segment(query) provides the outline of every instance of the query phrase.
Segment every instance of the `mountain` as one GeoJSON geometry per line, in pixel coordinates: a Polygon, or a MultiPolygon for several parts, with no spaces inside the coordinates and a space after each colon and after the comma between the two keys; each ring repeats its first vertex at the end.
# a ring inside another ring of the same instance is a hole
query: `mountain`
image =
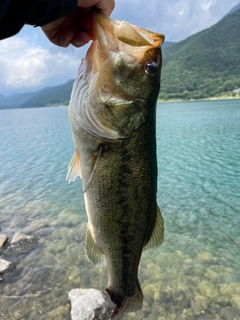
{"type": "Polygon", "coordinates": [[[6,97],[0,94],[0,108],[23,108],[38,107],[42,107],[57,104],[68,104],[70,97],[72,86],[74,80],[70,80],[64,84],[52,87],[48,87],[43,89],[36,92],[26,93],[17,94],[17,93],[10,95],[12,96],[6,97]]]}
{"type": "Polygon", "coordinates": [[[164,99],[175,98],[179,99],[204,98],[217,95],[240,87],[240,38],[239,34],[240,26],[240,10],[236,10],[226,16],[215,25],[192,36],[184,40],[162,49],[163,53],[162,84],[160,98],[164,99]]]}
{"type": "Polygon", "coordinates": [[[240,9],[240,2],[239,4],[235,6],[231,9],[227,15],[228,15],[235,12],[240,9]]]}
{"type": "Polygon", "coordinates": [[[29,99],[35,96],[37,94],[34,92],[26,92],[28,93],[13,94],[7,97],[0,95],[0,106],[10,108],[17,108],[21,107],[22,104],[29,99]]]}
{"type": "Polygon", "coordinates": [[[175,43],[173,42],[165,41],[162,46],[162,48],[165,48],[170,46],[175,43]]]}
{"type": "Polygon", "coordinates": [[[0,105],[6,98],[7,97],[1,94],[0,95],[0,105]]]}
{"type": "Polygon", "coordinates": [[[70,96],[72,89],[73,81],[75,80],[70,80],[64,84],[53,87],[49,87],[39,91],[35,96],[30,99],[29,99],[22,104],[21,107],[22,108],[41,107],[48,106],[56,104],[68,104],[69,100],[70,100],[70,96]]]}

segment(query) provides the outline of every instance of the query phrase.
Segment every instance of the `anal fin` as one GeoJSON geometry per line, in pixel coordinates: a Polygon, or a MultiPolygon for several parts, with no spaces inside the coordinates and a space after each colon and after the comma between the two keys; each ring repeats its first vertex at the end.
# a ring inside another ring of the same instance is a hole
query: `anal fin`
{"type": "Polygon", "coordinates": [[[106,265],[106,260],[105,262],[104,254],[100,252],[99,247],[98,249],[97,245],[93,239],[90,231],[88,227],[86,234],[86,238],[85,242],[86,244],[86,253],[88,258],[92,263],[101,267],[106,265]]]}
{"type": "Polygon", "coordinates": [[[157,204],[157,209],[156,220],[154,228],[150,239],[146,245],[144,246],[143,250],[146,250],[153,247],[156,247],[162,244],[164,240],[164,221],[159,208],[157,204]]]}
{"type": "Polygon", "coordinates": [[[70,182],[74,182],[77,177],[80,176],[78,177],[82,178],[82,171],[81,169],[80,158],[76,150],[75,151],[71,160],[68,167],[68,172],[66,178],[66,179],[70,184],[70,182]]]}

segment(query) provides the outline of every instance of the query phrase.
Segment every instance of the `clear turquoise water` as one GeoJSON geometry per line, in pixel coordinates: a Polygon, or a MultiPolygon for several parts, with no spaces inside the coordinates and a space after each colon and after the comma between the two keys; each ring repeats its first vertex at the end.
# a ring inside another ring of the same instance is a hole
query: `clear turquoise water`
{"type": "MultiPolygon", "coordinates": [[[[158,200],[165,222],[165,242],[161,247],[149,250],[143,254],[139,271],[139,276],[144,294],[144,303],[143,310],[127,315],[123,319],[156,319],[160,320],[189,319],[240,319],[240,106],[240,99],[229,101],[215,101],[159,104],[157,114],[157,134],[159,174],[158,181],[158,200]]],[[[7,233],[10,239],[16,231],[31,234],[38,238],[38,242],[22,247],[14,247],[8,246],[0,252],[0,256],[14,262],[16,266],[5,279],[0,282],[0,319],[69,319],[68,292],[72,289],[93,287],[103,290],[107,282],[106,270],[95,267],[87,261],[84,251],[84,243],[86,220],[80,179],[69,185],[65,180],[68,163],[73,153],[73,145],[66,107],[32,109],[0,110],[0,232],[7,233]]]]}

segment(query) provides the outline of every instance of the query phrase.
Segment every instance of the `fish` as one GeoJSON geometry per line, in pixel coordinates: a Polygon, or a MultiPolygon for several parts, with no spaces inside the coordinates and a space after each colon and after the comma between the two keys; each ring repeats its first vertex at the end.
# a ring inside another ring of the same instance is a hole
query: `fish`
{"type": "Polygon", "coordinates": [[[119,318],[127,312],[136,311],[142,308],[143,295],[138,278],[138,269],[143,250],[161,245],[164,238],[164,222],[157,201],[157,174],[156,137],[156,107],[160,86],[160,80],[162,61],[161,46],[164,40],[163,35],[140,28],[125,21],[120,22],[95,11],[93,15],[94,32],[96,39],[91,44],[85,56],[81,61],[76,79],[74,82],[69,105],[69,116],[75,149],[74,155],[69,163],[67,177],[68,182],[72,182],[79,176],[82,180],[85,205],[88,221],[86,235],[86,253],[89,260],[96,265],[101,266],[107,265],[108,283],[105,289],[114,305],[111,318],[119,318]]]}

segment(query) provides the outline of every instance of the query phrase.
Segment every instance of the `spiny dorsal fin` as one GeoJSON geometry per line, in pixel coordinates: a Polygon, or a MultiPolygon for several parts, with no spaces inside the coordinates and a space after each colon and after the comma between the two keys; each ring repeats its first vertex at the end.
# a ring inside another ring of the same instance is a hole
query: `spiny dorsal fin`
{"type": "Polygon", "coordinates": [[[86,247],[86,253],[89,260],[94,264],[102,267],[106,265],[106,262],[104,256],[100,251],[93,239],[91,233],[89,229],[87,229],[86,236],[86,241],[85,239],[86,247]]]}
{"type": "Polygon", "coordinates": [[[156,247],[162,244],[164,239],[164,221],[161,214],[159,207],[157,205],[157,210],[156,221],[151,237],[147,244],[144,246],[143,250],[146,250],[153,247],[156,247]]]}
{"type": "Polygon", "coordinates": [[[68,167],[68,172],[66,178],[66,179],[70,184],[70,182],[74,182],[77,177],[80,176],[78,177],[82,178],[82,171],[81,169],[80,158],[76,150],[75,151],[71,160],[68,167]]]}

